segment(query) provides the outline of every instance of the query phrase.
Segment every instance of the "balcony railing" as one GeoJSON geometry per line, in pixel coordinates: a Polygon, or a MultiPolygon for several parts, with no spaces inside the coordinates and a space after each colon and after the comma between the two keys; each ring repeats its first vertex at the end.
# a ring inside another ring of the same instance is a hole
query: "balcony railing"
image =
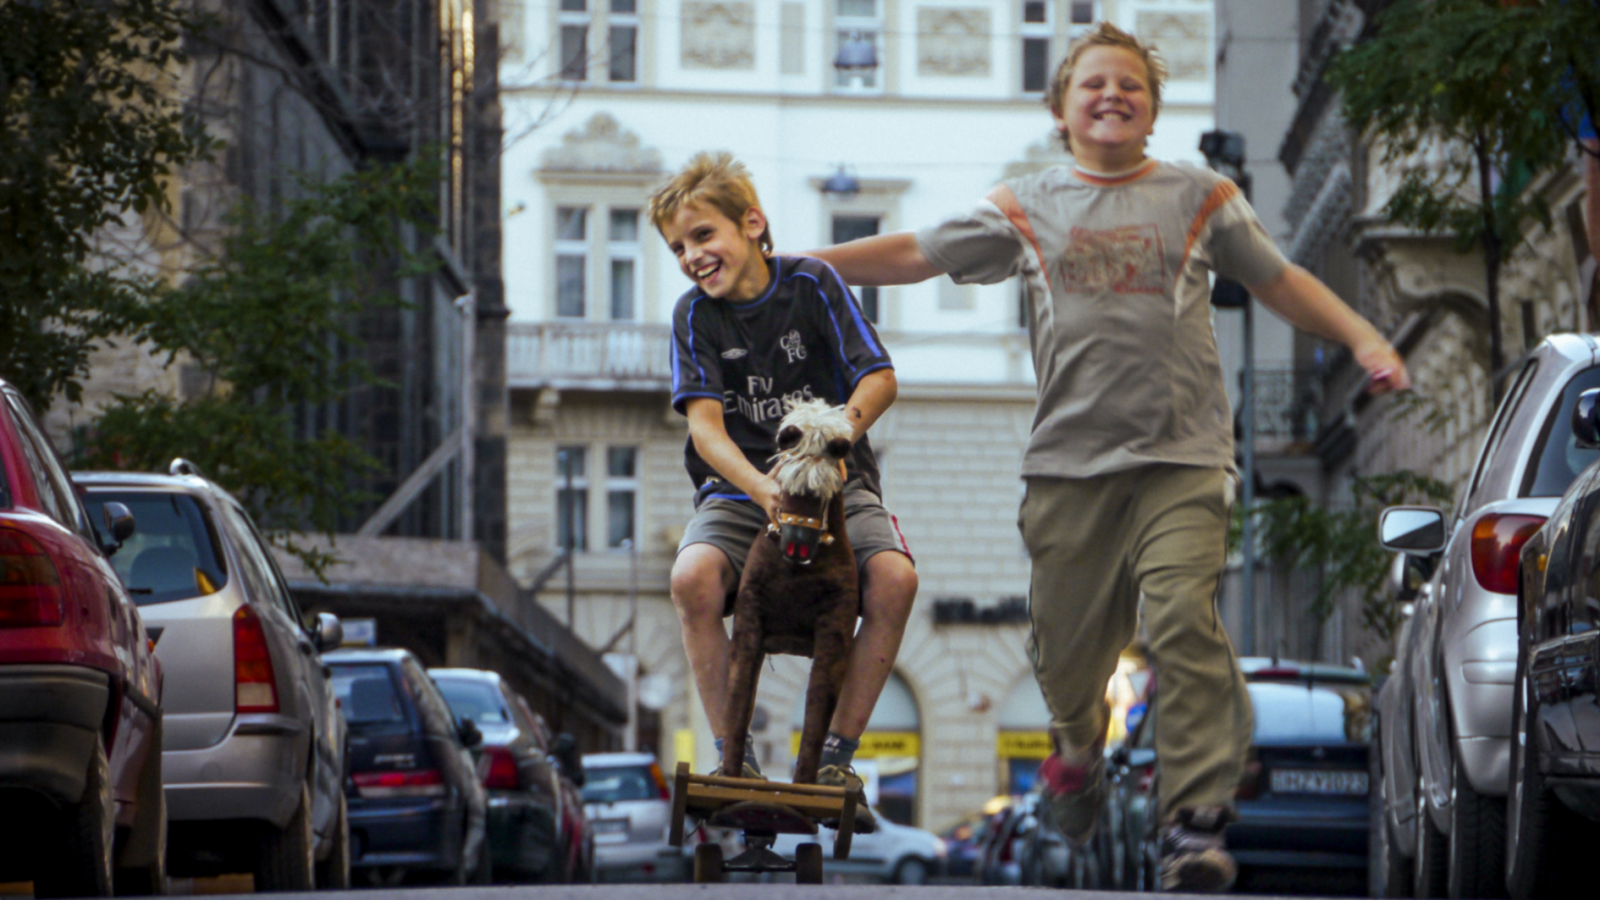
{"type": "Polygon", "coordinates": [[[667,390],[670,384],[670,330],[666,324],[558,322],[510,323],[507,335],[507,381],[514,388],[667,390]]]}
{"type": "Polygon", "coordinates": [[[1291,444],[1311,439],[1317,431],[1317,409],[1321,391],[1321,385],[1314,370],[1287,368],[1257,368],[1254,373],[1255,399],[1255,434],[1258,447],[1291,444]]]}

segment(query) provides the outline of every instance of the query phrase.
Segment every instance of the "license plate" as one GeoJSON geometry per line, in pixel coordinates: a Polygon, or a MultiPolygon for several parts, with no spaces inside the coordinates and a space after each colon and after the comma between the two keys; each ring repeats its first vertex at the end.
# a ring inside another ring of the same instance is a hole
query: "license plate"
{"type": "Polygon", "coordinates": [[[593,822],[593,832],[597,835],[626,833],[629,825],[629,819],[601,819],[593,822]]]}
{"type": "Polygon", "coordinates": [[[1336,795],[1366,795],[1368,791],[1368,772],[1356,770],[1328,770],[1272,769],[1270,775],[1272,793],[1286,793],[1336,795]]]}

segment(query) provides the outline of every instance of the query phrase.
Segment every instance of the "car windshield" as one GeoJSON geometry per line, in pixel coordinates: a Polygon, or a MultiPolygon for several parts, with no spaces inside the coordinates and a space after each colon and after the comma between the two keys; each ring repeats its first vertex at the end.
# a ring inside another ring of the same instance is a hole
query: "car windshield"
{"type": "Polygon", "coordinates": [[[188,493],[110,490],[91,486],[85,489],[86,505],[96,517],[102,504],[116,501],[128,507],[136,523],[135,531],[109,560],[139,606],[194,598],[213,593],[227,585],[227,569],[215,527],[201,505],[188,493]]]}
{"type": "Polygon", "coordinates": [[[585,783],[582,789],[582,798],[584,803],[611,803],[629,801],[658,799],[660,794],[648,765],[629,765],[585,768],[585,783]]]}
{"type": "Polygon", "coordinates": [[[364,731],[405,722],[405,714],[387,666],[382,664],[331,664],[333,687],[347,722],[353,731],[364,731]]]}
{"type": "Polygon", "coordinates": [[[1578,447],[1571,428],[1572,413],[1582,392],[1600,386],[1600,366],[1582,371],[1571,379],[1563,390],[1560,401],[1548,414],[1535,451],[1535,461],[1524,479],[1521,495],[1527,497],[1555,497],[1563,495],[1575,477],[1600,457],[1600,450],[1578,447]]]}
{"type": "Polygon", "coordinates": [[[1257,682],[1247,685],[1254,708],[1255,731],[1253,741],[1257,744],[1299,744],[1366,743],[1370,739],[1371,719],[1371,688],[1354,682],[1257,682]]]}
{"type": "Polygon", "coordinates": [[[495,686],[484,681],[450,678],[434,678],[453,714],[459,719],[470,719],[479,724],[489,723],[498,724],[509,723],[510,717],[495,686]]]}

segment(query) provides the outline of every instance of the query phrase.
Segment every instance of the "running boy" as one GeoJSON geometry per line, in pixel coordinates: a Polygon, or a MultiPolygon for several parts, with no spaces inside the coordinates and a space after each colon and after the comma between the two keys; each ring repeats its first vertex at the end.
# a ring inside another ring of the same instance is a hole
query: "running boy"
{"type": "MultiPolygon", "coordinates": [[[[720,750],[725,715],[730,643],[722,619],[729,614],[751,543],[777,515],[778,487],[767,471],[786,402],[815,399],[846,406],[855,431],[844,496],[848,536],[860,566],[861,620],[842,693],[824,746],[818,783],[843,786],[855,749],[896,658],[917,587],[917,575],[895,519],[882,504],[878,470],[866,432],[897,397],[892,362],[840,276],[816,259],[773,256],[769,227],[746,169],[726,154],[701,154],[650,197],[649,215],[694,286],[678,300],[673,317],[673,407],[690,420],[685,464],[696,487],[695,512],[681,541],[671,576],[671,595],[680,618],[686,655],[720,750]]],[[[754,750],[747,750],[744,776],[760,777],[754,750]]]]}
{"type": "Polygon", "coordinates": [[[1370,375],[1373,392],[1407,388],[1406,368],[1388,342],[1309,273],[1282,258],[1233,183],[1205,169],[1148,160],[1144,147],[1159,109],[1164,68],[1148,46],[1107,23],[1072,45],[1052,81],[1047,103],[1075,164],[1013,179],[998,186],[971,212],[922,231],[868,238],[814,252],[855,285],[904,284],[947,273],[957,282],[995,283],[1021,273],[1031,287],[1030,325],[1039,403],[1021,469],[1027,486],[1018,522],[1032,561],[1030,596],[1036,673],[1052,714],[1053,753],[1039,772],[1052,817],[1067,837],[1082,843],[1092,836],[1105,787],[1102,752],[1109,714],[1103,695],[1119,652],[1133,638],[1140,596],[1159,688],[1156,746],[1161,768],[1162,889],[1226,891],[1237,872],[1222,840],[1252,729],[1252,708],[1232,649],[1215,613],[1234,480],[1231,416],[1210,317],[1209,273],[1236,279],[1292,324],[1345,344],[1370,375]]]}

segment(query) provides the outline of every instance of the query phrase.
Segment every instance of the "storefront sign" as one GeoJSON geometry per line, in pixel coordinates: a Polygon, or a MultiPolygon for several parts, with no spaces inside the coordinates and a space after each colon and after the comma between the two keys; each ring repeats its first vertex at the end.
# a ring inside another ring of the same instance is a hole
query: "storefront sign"
{"type": "Polygon", "coordinates": [[[1045,731],[999,731],[997,735],[997,756],[1003,758],[1042,759],[1048,756],[1053,748],[1049,733],[1045,731]]]}

